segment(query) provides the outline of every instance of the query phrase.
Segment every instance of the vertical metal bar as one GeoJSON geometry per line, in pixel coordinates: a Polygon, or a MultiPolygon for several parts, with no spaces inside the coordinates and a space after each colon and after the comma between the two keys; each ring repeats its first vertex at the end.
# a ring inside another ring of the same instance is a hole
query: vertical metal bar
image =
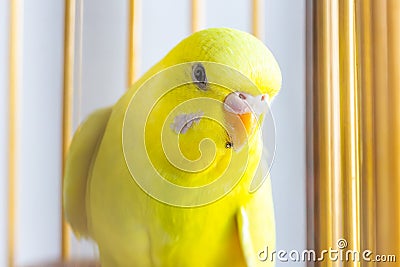
{"type": "MultiPolygon", "coordinates": [[[[340,187],[335,179],[340,173],[340,161],[338,157],[340,149],[340,127],[338,127],[338,112],[339,106],[338,85],[338,77],[339,65],[338,58],[337,1],[332,1],[324,0],[322,1],[314,1],[313,5],[314,9],[313,41],[314,51],[312,67],[311,71],[314,79],[311,94],[313,95],[307,97],[312,100],[313,104],[311,113],[313,114],[312,122],[309,126],[308,131],[313,137],[312,143],[314,158],[313,156],[314,195],[308,197],[314,199],[312,207],[308,207],[314,210],[314,236],[313,236],[315,248],[321,250],[332,246],[334,233],[338,231],[335,228],[333,212],[337,207],[336,196],[340,187]]],[[[324,266],[332,266],[332,262],[328,261],[323,261],[324,266]]],[[[335,214],[335,219],[342,216],[339,214],[335,214]]]]}
{"type": "MultiPolygon", "coordinates": [[[[330,242],[320,249],[331,246],[336,248],[336,243],[343,235],[343,224],[345,211],[343,209],[343,187],[345,183],[342,174],[344,166],[342,164],[342,149],[341,106],[341,82],[340,71],[341,71],[340,52],[339,28],[341,19],[339,12],[340,8],[340,0],[328,1],[329,10],[327,16],[328,20],[326,29],[329,35],[325,52],[329,55],[325,64],[330,65],[327,67],[328,87],[329,94],[327,100],[329,108],[329,116],[327,119],[328,127],[329,156],[328,169],[330,173],[329,179],[326,183],[330,183],[331,189],[331,194],[328,198],[331,205],[330,217],[325,217],[331,227],[331,236],[327,239],[330,242]]],[[[336,262],[329,262],[328,265],[339,266],[340,264],[336,262]]]]}
{"type": "MultiPolygon", "coordinates": [[[[331,119],[329,99],[330,101],[330,53],[329,44],[331,28],[329,22],[330,6],[327,1],[311,1],[313,8],[313,25],[310,38],[314,44],[313,51],[312,62],[308,62],[313,66],[308,71],[313,78],[312,87],[309,92],[307,101],[312,103],[308,110],[309,117],[308,130],[313,138],[308,146],[312,148],[312,165],[308,168],[309,177],[311,177],[314,189],[308,196],[309,202],[313,206],[308,208],[308,212],[314,212],[307,217],[313,218],[314,229],[309,229],[308,233],[314,233],[311,236],[314,240],[307,242],[315,245],[309,249],[317,249],[331,243],[332,231],[332,196],[331,177],[332,175],[330,166],[332,153],[331,154],[332,147],[330,141],[330,123],[331,119]]],[[[311,267],[314,264],[309,261],[311,267]]],[[[310,161],[310,154],[308,158],[310,161]]]]}
{"type": "Polygon", "coordinates": [[[204,25],[204,0],[191,0],[191,31],[192,33],[200,30],[204,25]]]}
{"type": "MultiPolygon", "coordinates": [[[[360,108],[360,155],[362,162],[360,169],[360,227],[360,234],[361,242],[360,247],[361,251],[367,250],[376,251],[376,196],[375,191],[376,187],[375,172],[375,135],[374,130],[375,126],[374,117],[374,107],[373,84],[374,77],[373,70],[372,35],[372,0],[357,0],[356,5],[356,26],[357,64],[359,67],[357,73],[358,77],[357,81],[359,90],[360,108]]],[[[374,262],[366,263],[365,261],[364,265],[369,266],[375,266],[374,262]]]]}
{"type": "MultiPolygon", "coordinates": [[[[309,114],[308,133],[313,137],[308,139],[313,150],[308,157],[309,170],[315,190],[307,196],[312,199],[310,207],[315,218],[307,217],[315,223],[313,235],[309,234],[309,239],[315,239],[315,243],[311,242],[317,250],[325,249],[341,235],[348,241],[348,249],[361,252],[369,249],[375,254],[394,254],[400,251],[400,145],[400,78],[399,74],[400,50],[400,2],[395,0],[370,1],[338,0],[338,17],[334,1],[313,0],[314,13],[313,28],[313,39],[308,39],[314,46],[309,72],[314,77],[308,98],[313,100],[309,114]],[[330,90],[340,92],[340,105],[337,109],[335,93],[330,90]],[[339,58],[339,77],[335,76],[336,62],[335,58],[339,58]],[[339,123],[332,123],[328,120],[335,120],[335,114],[340,114],[339,123]],[[339,39],[335,38],[335,25],[339,25],[339,39]],[[323,210],[330,207],[325,201],[332,201],[332,212],[323,210]],[[339,139],[335,137],[335,129],[340,129],[339,139]],[[337,42],[339,46],[339,53],[334,52],[337,42]],[[336,150],[337,139],[340,143],[340,149],[336,150]],[[335,81],[340,81],[340,86],[335,86],[335,81]],[[337,174],[331,170],[341,170],[337,174]],[[329,197],[323,196],[331,193],[329,197]]],[[[359,262],[342,262],[342,266],[359,266],[359,262]]],[[[380,264],[375,262],[362,262],[362,265],[375,266],[380,264]]]]}
{"type": "MultiPolygon", "coordinates": [[[[380,106],[376,109],[379,114],[379,120],[386,120],[386,134],[381,138],[387,138],[385,145],[380,151],[386,155],[377,161],[388,159],[385,165],[388,169],[381,172],[388,175],[377,176],[378,192],[378,211],[377,230],[378,228],[377,240],[378,250],[385,254],[394,254],[400,252],[400,231],[399,227],[400,223],[400,159],[400,79],[399,75],[400,71],[399,65],[400,61],[400,1],[386,0],[386,15],[385,19],[386,29],[387,58],[386,63],[386,78],[387,86],[383,92],[376,88],[376,98],[381,100],[379,102],[380,106]],[[384,108],[385,111],[379,110],[384,108]]],[[[383,128],[378,128],[376,132],[382,132],[383,128]]],[[[376,37],[379,38],[378,34],[382,34],[382,27],[376,37]]],[[[377,50],[377,54],[381,51],[377,50]]]]}
{"type": "Polygon", "coordinates": [[[390,158],[389,150],[392,146],[389,142],[389,111],[388,104],[389,100],[388,89],[388,47],[387,24],[387,0],[373,1],[372,8],[372,16],[373,24],[372,28],[373,34],[373,56],[374,68],[373,72],[374,76],[374,84],[375,118],[375,140],[376,162],[376,171],[375,175],[376,182],[377,208],[376,212],[377,249],[377,253],[384,253],[386,249],[385,246],[392,237],[392,233],[387,232],[388,229],[393,229],[391,222],[392,215],[388,212],[393,208],[384,206],[385,204],[389,206],[394,203],[388,203],[390,198],[389,193],[393,186],[391,182],[392,175],[389,164],[390,158]]]}
{"type": "Polygon", "coordinates": [[[129,34],[128,39],[129,37],[128,52],[128,66],[127,85],[128,89],[135,81],[137,77],[139,65],[139,44],[140,30],[141,24],[140,26],[141,16],[141,0],[129,0],[129,18],[128,22],[129,34]]]}
{"type": "MultiPolygon", "coordinates": [[[[400,80],[398,75],[400,58],[400,29],[399,25],[400,5],[398,1],[384,0],[380,1],[358,1],[359,17],[358,30],[360,31],[358,43],[360,58],[360,87],[362,91],[362,136],[363,140],[361,149],[363,158],[362,175],[362,231],[363,235],[362,242],[362,249],[368,249],[373,251],[377,254],[394,254],[400,250],[400,232],[398,227],[400,223],[400,171],[399,167],[400,155],[400,80]]],[[[374,263],[369,266],[376,266],[374,263]]]]}
{"type": "Polygon", "coordinates": [[[265,30],[265,17],[264,13],[265,11],[264,0],[252,0],[252,34],[261,40],[264,40],[265,30]]]}
{"type": "MultiPolygon", "coordinates": [[[[65,21],[64,44],[64,73],[63,96],[63,112],[62,135],[62,174],[64,174],[65,163],[69,146],[70,144],[72,128],[72,122],[73,92],[74,76],[73,78],[74,68],[75,26],[76,0],[65,0],[65,21]]],[[[70,234],[69,227],[65,219],[63,206],[61,202],[62,207],[61,222],[61,257],[62,261],[68,260],[70,253],[70,234]]]]}
{"type": "MultiPolygon", "coordinates": [[[[347,248],[357,251],[360,249],[359,242],[359,225],[360,221],[359,216],[359,186],[360,182],[359,171],[359,141],[358,137],[359,131],[358,109],[359,103],[358,98],[359,94],[356,86],[355,51],[355,24],[355,8],[353,0],[339,0],[339,30],[341,38],[339,43],[340,49],[340,92],[341,104],[340,108],[341,134],[341,163],[342,169],[341,178],[341,193],[337,196],[342,202],[338,209],[343,210],[341,221],[336,222],[341,225],[343,230],[339,232],[335,239],[345,238],[347,242],[347,248]]],[[[345,266],[354,266],[358,263],[350,261],[342,264],[345,266]]]]}
{"type": "Polygon", "coordinates": [[[22,19],[21,12],[23,4],[23,0],[14,0],[10,2],[10,41],[9,50],[10,48],[9,69],[10,73],[9,80],[9,122],[8,137],[9,139],[8,146],[9,159],[8,170],[8,240],[7,244],[8,250],[8,266],[12,267],[15,266],[16,227],[16,203],[17,199],[16,192],[17,187],[18,153],[18,128],[19,118],[18,114],[19,104],[19,94],[21,74],[20,56],[22,29],[22,19]]]}
{"type": "MultiPolygon", "coordinates": [[[[307,39],[313,49],[308,56],[308,75],[313,75],[308,80],[308,103],[308,119],[307,123],[308,147],[308,181],[314,189],[308,192],[308,203],[309,213],[308,220],[313,226],[308,232],[309,246],[319,251],[331,248],[335,249],[339,248],[337,241],[345,237],[349,249],[358,250],[360,241],[359,227],[360,223],[359,194],[360,173],[359,168],[360,161],[359,148],[359,92],[356,85],[355,22],[355,5],[353,0],[314,0],[307,4],[314,10],[308,12],[311,22],[312,37],[307,39]]],[[[353,262],[332,261],[325,257],[325,261],[316,263],[319,266],[352,266],[358,264],[353,262]]]]}
{"type": "MultiPolygon", "coordinates": [[[[400,251],[400,232],[399,228],[400,220],[400,166],[400,80],[398,75],[400,58],[400,19],[400,2],[388,0],[376,1],[364,1],[358,0],[357,5],[358,11],[357,28],[359,32],[357,41],[359,58],[359,87],[361,91],[361,126],[362,131],[361,136],[362,140],[361,145],[362,160],[361,175],[362,179],[361,188],[361,202],[362,250],[368,249],[377,254],[394,254],[400,251]]],[[[367,266],[376,266],[380,264],[371,263],[367,266]]]]}

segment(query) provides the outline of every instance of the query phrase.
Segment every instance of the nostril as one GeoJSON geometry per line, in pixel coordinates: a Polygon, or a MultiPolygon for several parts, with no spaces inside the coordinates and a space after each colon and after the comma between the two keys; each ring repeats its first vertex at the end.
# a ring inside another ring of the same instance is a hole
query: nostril
{"type": "Polygon", "coordinates": [[[240,98],[244,100],[246,99],[246,96],[244,94],[240,93],[239,95],[239,99],[240,98]]]}
{"type": "Polygon", "coordinates": [[[251,108],[248,102],[247,104],[247,100],[252,99],[244,93],[236,92],[232,92],[225,98],[224,103],[225,110],[232,113],[241,114],[251,112],[251,108]]]}

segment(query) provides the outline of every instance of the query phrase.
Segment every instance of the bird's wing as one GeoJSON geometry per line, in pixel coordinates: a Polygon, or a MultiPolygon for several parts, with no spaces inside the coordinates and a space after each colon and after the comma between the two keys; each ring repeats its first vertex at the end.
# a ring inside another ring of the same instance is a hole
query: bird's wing
{"type": "Polygon", "coordinates": [[[91,174],[91,167],[96,157],[99,145],[102,139],[112,109],[111,107],[99,110],[90,115],[86,121],[82,123],[74,135],[68,154],[66,161],[64,176],[64,189],[63,202],[66,219],[70,224],[75,233],[79,236],[89,237],[87,224],[86,201],[86,190],[88,181],[91,174]]]}
{"type": "Polygon", "coordinates": [[[238,212],[236,216],[237,221],[238,233],[241,246],[242,250],[246,263],[248,267],[256,266],[256,259],[254,256],[254,250],[252,240],[249,223],[249,219],[244,207],[241,207],[238,212]]]}
{"type": "Polygon", "coordinates": [[[275,225],[270,178],[268,177],[259,189],[254,193],[254,197],[244,206],[240,207],[236,215],[236,219],[238,234],[243,254],[248,267],[259,266],[273,266],[274,264],[270,259],[264,260],[266,256],[262,253],[275,250],[275,225]]]}

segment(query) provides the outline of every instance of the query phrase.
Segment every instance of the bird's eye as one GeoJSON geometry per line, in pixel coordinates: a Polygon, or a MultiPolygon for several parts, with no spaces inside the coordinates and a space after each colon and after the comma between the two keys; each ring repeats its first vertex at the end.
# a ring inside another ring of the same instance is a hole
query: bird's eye
{"type": "Polygon", "coordinates": [[[192,77],[193,81],[197,86],[198,88],[202,90],[206,90],[207,88],[207,81],[206,72],[204,66],[200,63],[196,63],[192,68],[192,77]]]}

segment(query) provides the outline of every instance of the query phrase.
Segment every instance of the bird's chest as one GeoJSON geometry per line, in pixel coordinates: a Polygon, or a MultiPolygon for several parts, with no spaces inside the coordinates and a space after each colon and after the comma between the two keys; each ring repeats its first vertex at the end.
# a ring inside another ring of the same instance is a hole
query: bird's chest
{"type": "Polygon", "coordinates": [[[215,261],[221,260],[226,261],[226,259],[217,259],[224,255],[230,255],[238,250],[238,244],[234,209],[228,206],[223,208],[219,204],[199,208],[189,209],[169,208],[156,211],[153,218],[157,222],[150,227],[154,228],[149,229],[152,251],[155,258],[160,255],[163,261],[182,262],[182,266],[190,266],[183,263],[188,259],[197,260],[202,263],[207,262],[216,266],[215,261]]]}

